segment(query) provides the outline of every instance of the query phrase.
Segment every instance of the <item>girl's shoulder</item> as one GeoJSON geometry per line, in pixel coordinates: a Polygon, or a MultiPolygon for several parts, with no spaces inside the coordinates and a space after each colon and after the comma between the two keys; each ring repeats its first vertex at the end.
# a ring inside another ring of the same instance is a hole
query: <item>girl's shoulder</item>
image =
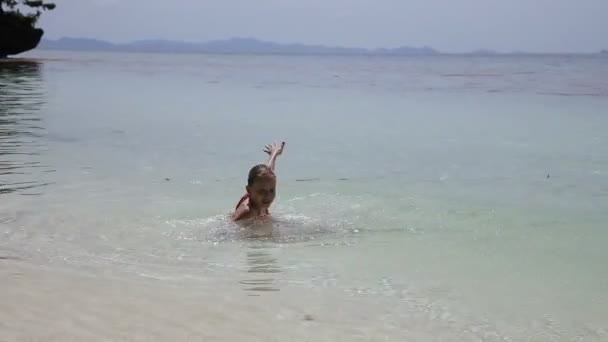
{"type": "Polygon", "coordinates": [[[249,196],[250,195],[246,194],[241,197],[241,198],[238,202],[235,208],[235,210],[238,210],[241,205],[249,206],[248,205],[249,200],[249,196]]]}

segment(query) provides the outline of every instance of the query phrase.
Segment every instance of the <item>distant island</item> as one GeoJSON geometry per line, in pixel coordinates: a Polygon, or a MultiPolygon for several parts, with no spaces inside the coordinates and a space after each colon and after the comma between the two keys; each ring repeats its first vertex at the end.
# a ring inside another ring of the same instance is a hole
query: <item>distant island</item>
{"type": "MultiPolygon", "coordinates": [[[[41,39],[38,49],[57,50],[114,52],[176,53],[188,54],[247,54],[292,55],[318,55],[401,56],[423,56],[446,55],[477,56],[511,56],[562,55],[566,54],[577,55],[598,55],[591,53],[535,53],[519,51],[507,52],[502,52],[486,49],[480,49],[468,52],[454,53],[441,52],[433,48],[425,46],[421,47],[404,46],[395,48],[384,48],[372,49],[334,46],[298,44],[284,44],[251,38],[235,38],[198,43],[167,40],[142,40],[121,44],[100,40],[85,38],[73,38],[65,37],[57,40],[41,39]]],[[[608,50],[601,50],[600,55],[608,54],[608,50]]]]}
{"type": "Polygon", "coordinates": [[[439,54],[438,50],[428,47],[402,47],[386,49],[376,49],[354,48],[318,45],[294,44],[282,44],[250,38],[236,38],[199,43],[164,40],[146,40],[136,41],[124,44],[118,44],[100,40],[83,38],[62,38],[57,40],[42,39],[38,47],[42,49],[86,51],[136,52],[167,53],[198,53],[221,54],[255,54],[318,55],[415,55],[426,56],[439,54]]]}

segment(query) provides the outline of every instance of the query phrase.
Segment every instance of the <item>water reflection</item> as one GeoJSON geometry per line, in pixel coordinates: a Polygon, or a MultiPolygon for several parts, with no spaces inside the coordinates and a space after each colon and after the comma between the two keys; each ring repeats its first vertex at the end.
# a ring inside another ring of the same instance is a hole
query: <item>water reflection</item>
{"type": "Polygon", "coordinates": [[[273,248],[266,245],[253,244],[255,245],[250,245],[246,255],[246,262],[247,278],[239,282],[244,286],[244,291],[252,291],[252,296],[259,296],[259,292],[278,291],[277,280],[274,276],[282,272],[277,260],[272,254],[273,248]]]}
{"type": "Polygon", "coordinates": [[[37,61],[11,60],[0,62],[0,194],[15,193],[26,195],[34,195],[39,194],[39,187],[49,184],[41,180],[40,173],[53,171],[40,162],[40,154],[44,147],[42,137],[44,130],[41,126],[40,108],[44,105],[45,96],[41,71],[41,66],[37,61]]]}

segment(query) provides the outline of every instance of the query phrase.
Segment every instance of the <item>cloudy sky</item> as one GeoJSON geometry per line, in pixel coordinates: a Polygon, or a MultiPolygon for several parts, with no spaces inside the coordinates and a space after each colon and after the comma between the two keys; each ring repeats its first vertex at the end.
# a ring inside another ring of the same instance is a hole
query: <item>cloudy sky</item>
{"type": "Polygon", "coordinates": [[[593,52],[608,48],[608,0],[291,0],[56,0],[57,9],[44,15],[39,24],[46,30],[46,38],[85,37],[120,42],[143,39],[166,39],[192,41],[204,41],[234,37],[250,37],[287,43],[293,42],[362,47],[430,46],[443,51],[458,52],[482,48],[504,51],[522,50],[538,52],[563,52],[570,51],[593,52]]]}

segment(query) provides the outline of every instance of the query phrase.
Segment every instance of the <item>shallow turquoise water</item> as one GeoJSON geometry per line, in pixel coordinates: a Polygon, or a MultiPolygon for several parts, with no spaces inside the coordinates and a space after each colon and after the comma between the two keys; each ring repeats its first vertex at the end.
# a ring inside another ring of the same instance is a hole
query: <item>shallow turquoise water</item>
{"type": "MultiPolygon", "coordinates": [[[[608,338],[608,273],[606,252],[608,212],[608,62],[601,58],[558,56],[519,58],[396,58],[150,55],[59,53],[37,54],[38,62],[0,64],[0,253],[49,267],[66,268],[84,273],[108,273],[123,277],[145,277],[171,282],[231,283],[242,290],[244,302],[251,296],[280,296],[282,292],[342,295],[367,300],[357,308],[384,318],[369,322],[369,328],[416,316],[443,335],[464,341],[463,332],[484,340],[600,340],[608,338]],[[224,219],[243,192],[248,167],[264,160],[262,145],[274,140],[286,140],[287,148],[278,165],[279,185],[273,223],[244,232],[224,219]],[[389,302],[392,314],[381,316],[389,302]]],[[[395,331],[417,327],[393,325],[395,331]]]]}

